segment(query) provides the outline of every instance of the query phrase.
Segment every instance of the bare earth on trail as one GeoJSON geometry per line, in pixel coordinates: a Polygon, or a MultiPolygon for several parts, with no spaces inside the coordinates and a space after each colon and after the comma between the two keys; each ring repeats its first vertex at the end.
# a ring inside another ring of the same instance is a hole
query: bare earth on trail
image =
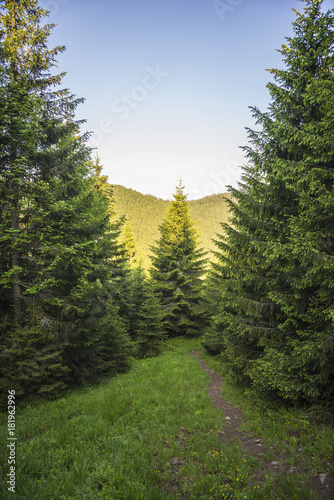
{"type": "MultiPolygon", "coordinates": [[[[222,378],[209,368],[199,356],[201,351],[197,351],[189,354],[197,359],[200,365],[208,374],[211,380],[208,393],[211,398],[214,407],[222,410],[226,421],[226,425],[222,431],[218,432],[218,436],[222,443],[226,444],[238,439],[246,453],[255,456],[261,463],[261,467],[254,477],[259,481],[268,473],[280,475],[285,474],[301,473],[304,472],[296,467],[291,467],[285,463],[285,457],[272,447],[268,448],[263,440],[256,437],[251,437],[238,428],[244,423],[244,419],[242,411],[240,407],[234,406],[223,398],[221,394],[221,390],[223,383],[222,378]],[[270,451],[275,455],[274,461],[266,460],[263,456],[270,451]]],[[[308,482],[310,487],[316,494],[319,500],[334,500],[334,477],[329,475],[318,475],[311,478],[308,482]]]]}

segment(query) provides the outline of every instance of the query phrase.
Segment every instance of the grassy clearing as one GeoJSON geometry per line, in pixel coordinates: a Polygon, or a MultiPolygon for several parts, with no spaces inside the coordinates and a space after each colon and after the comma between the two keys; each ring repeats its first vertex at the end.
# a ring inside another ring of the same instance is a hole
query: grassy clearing
{"type": "MultiPolygon", "coordinates": [[[[46,402],[17,411],[17,444],[16,495],[7,491],[7,478],[8,468],[5,444],[0,453],[1,481],[0,498],[51,500],[72,499],[170,500],[179,498],[194,499],[259,499],[268,500],[277,498],[316,499],[308,492],[298,497],[300,481],[284,478],[278,482],[270,476],[257,485],[256,480],[259,463],[254,457],[246,455],[238,443],[223,446],[215,434],[225,426],[223,415],[213,408],[205,389],[210,380],[207,373],[200,368],[196,359],[186,356],[187,351],[202,349],[199,341],[178,339],[169,342],[165,353],[160,357],[135,362],[129,373],[120,375],[99,386],[72,392],[55,402],[46,402]]],[[[334,438],[331,430],[311,424],[298,425],[299,414],[290,414],[289,420],[282,414],[280,418],[281,425],[273,430],[271,426],[277,415],[260,416],[257,409],[247,404],[245,408],[248,431],[292,450],[303,446],[303,464],[322,472],[324,464],[332,452],[329,448],[334,438]],[[297,444],[293,442],[291,431],[298,427],[299,432],[297,444]]],[[[7,435],[6,418],[4,414],[1,429],[1,442],[5,442],[7,435]]],[[[241,398],[241,394],[225,384],[225,391],[230,390],[229,398],[241,398]]],[[[217,369],[217,360],[205,360],[217,369]]]]}

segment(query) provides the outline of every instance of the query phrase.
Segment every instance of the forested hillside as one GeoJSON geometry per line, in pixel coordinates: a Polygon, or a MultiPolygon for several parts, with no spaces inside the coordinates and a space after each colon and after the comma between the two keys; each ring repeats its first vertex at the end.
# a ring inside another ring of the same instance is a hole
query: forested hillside
{"type": "MultiPolygon", "coordinates": [[[[159,235],[158,227],[162,222],[166,211],[169,205],[169,201],[149,195],[144,195],[134,190],[118,185],[113,185],[114,198],[116,202],[116,210],[120,216],[126,215],[131,225],[136,242],[139,256],[141,256],[144,267],[148,268],[150,264],[150,247],[159,235]]],[[[200,247],[210,251],[214,250],[214,244],[212,240],[221,230],[220,222],[226,222],[228,217],[228,212],[227,203],[224,198],[226,197],[230,198],[230,194],[216,194],[197,200],[189,201],[189,209],[190,215],[195,223],[199,238],[198,242],[200,247]]],[[[213,254],[209,254],[210,259],[213,254]]]]}

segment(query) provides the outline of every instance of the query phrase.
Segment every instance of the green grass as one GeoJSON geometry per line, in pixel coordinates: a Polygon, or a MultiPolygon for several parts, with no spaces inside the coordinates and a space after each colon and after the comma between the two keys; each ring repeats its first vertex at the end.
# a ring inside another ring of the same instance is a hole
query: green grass
{"type": "MultiPolygon", "coordinates": [[[[329,474],[334,474],[334,433],[333,424],[328,422],[327,415],[320,416],[318,408],[316,413],[310,408],[281,408],[274,410],[266,407],[254,394],[245,392],[230,382],[223,385],[222,396],[233,404],[242,406],[245,422],[241,428],[248,434],[264,440],[268,449],[267,458],[274,460],[277,454],[284,456],[286,464],[303,472],[294,478],[287,475],[273,485],[277,496],[281,498],[283,492],[283,498],[302,500],[317,498],[312,492],[303,491],[298,481],[306,482],[308,478],[324,473],[329,474]]],[[[204,350],[201,357],[209,366],[224,378],[224,370],[219,362],[219,358],[210,356],[204,350]]],[[[273,479],[267,478],[268,486],[273,479]]]]}
{"type": "MultiPolygon", "coordinates": [[[[63,398],[18,410],[16,416],[17,434],[16,495],[7,491],[7,478],[8,468],[6,448],[1,446],[0,461],[1,481],[0,498],[39,500],[84,499],[161,500],[168,499],[259,499],[292,498],[310,500],[317,498],[305,490],[299,497],[302,486],[299,479],[268,477],[259,483],[255,482],[260,465],[256,459],[246,454],[237,442],[223,446],[215,433],[225,426],[223,413],[213,408],[206,391],[209,375],[199,367],[197,360],[186,355],[190,350],[201,350],[201,343],[197,340],[172,339],[168,342],[166,350],[160,357],[135,362],[129,373],[117,376],[98,386],[70,392],[63,398]]],[[[297,446],[302,448],[302,463],[307,467],[321,472],[332,451],[333,433],[323,426],[310,424],[297,413],[280,414],[280,425],[273,430],[270,423],[276,415],[259,416],[259,410],[248,403],[245,407],[246,430],[294,452],[297,446]],[[299,431],[297,444],[291,439],[293,428],[299,431]]],[[[224,391],[230,392],[229,399],[241,401],[245,397],[231,386],[224,385],[224,391]]],[[[7,437],[6,417],[4,413],[0,437],[4,444],[7,437]]],[[[205,361],[215,369],[219,368],[216,359],[206,357],[205,361]]]]}

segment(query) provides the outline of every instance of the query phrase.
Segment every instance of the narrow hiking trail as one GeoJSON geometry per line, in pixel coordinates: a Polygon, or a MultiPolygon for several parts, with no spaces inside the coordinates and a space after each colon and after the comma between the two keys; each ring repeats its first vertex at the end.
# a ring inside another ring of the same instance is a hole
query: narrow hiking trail
{"type": "MultiPolygon", "coordinates": [[[[222,410],[226,421],[226,425],[222,431],[218,431],[217,435],[221,442],[226,445],[237,440],[239,441],[246,454],[252,455],[258,459],[261,465],[260,469],[252,476],[261,484],[266,474],[279,475],[293,474],[297,473],[302,475],[303,471],[297,467],[290,467],[287,463],[287,456],[281,453],[273,447],[268,447],[264,441],[255,436],[251,437],[240,428],[245,421],[241,408],[233,405],[227,401],[222,397],[221,390],[224,382],[220,376],[208,367],[204,361],[200,358],[201,351],[195,351],[188,354],[197,359],[202,369],[206,371],[211,379],[208,391],[210,397],[215,408],[222,410]],[[269,453],[275,456],[275,460],[269,460],[265,458],[269,453]]],[[[308,482],[309,487],[315,492],[319,500],[334,500],[334,476],[321,474],[311,478],[308,482]]]]}

